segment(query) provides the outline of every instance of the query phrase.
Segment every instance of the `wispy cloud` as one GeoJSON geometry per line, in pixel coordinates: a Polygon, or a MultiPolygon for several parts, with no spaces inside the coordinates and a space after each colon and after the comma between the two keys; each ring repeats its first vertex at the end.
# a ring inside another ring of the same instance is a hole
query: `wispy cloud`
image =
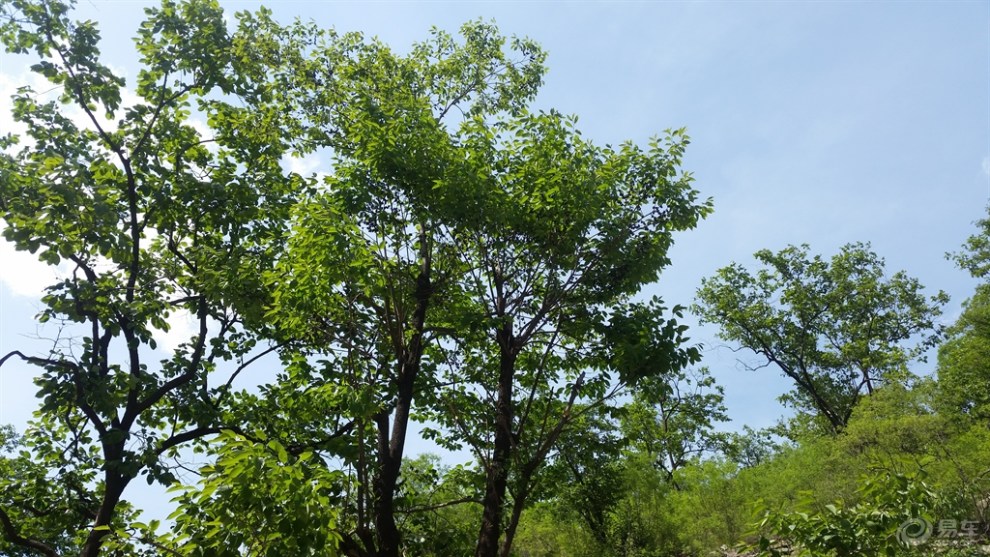
{"type": "Polygon", "coordinates": [[[990,156],[985,156],[982,160],[982,171],[988,176],[990,176],[990,156]]]}
{"type": "Polygon", "coordinates": [[[153,329],[153,336],[158,344],[158,348],[162,353],[170,354],[177,350],[182,343],[189,342],[192,337],[198,332],[198,325],[193,315],[188,311],[184,309],[178,309],[170,312],[165,320],[169,327],[167,332],[157,329],[153,329]]]}
{"type": "Polygon", "coordinates": [[[300,157],[289,155],[283,156],[282,163],[283,168],[290,172],[298,174],[302,176],[308,176],[312,174],[321,166],[322,162],[319,156],[313,153],[300,157]]]}
{"type": "MultiPolygon", "coordinates": [[[[39,299],[44,293],[44,289],[54,283],[62,275],[67,271],[64,267],[49,265],[38,260],[35,254],[16,250],[13,243],[0,239],[0,283],[4,284],[14,295],[39,299]]],[[[5,227],[5,223],[0,219],[0,235],[5,227]]]]}

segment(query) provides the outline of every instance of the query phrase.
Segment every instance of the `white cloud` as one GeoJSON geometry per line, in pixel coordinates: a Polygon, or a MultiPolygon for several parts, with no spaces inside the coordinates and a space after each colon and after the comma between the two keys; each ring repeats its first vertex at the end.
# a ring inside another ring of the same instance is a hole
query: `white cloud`
{"type": "Polygon", "coordinates": [[[317,149],[319,150],[301,157],[289,154],[284,155],[281,161],[282,168],[287,172],[294,173],[306,178],[314,178],[318,187],[325,183],[326,178],[331,175],[326,170],[325,161],[331,159],[330,153],[330,149],[317,149]]]}
{"type": "MultiPolygon", "coordinates": [[[[16,250],[12,243],[0,239],[0,282],[15,295],[38,299],[43,295],[45,288],[68,274],[69,268],[64,264],[57,266],[48,265],[38,260],[36,254],[16,250]]],[[[62,90],[34,72],[25,71],[15,74],[0,71],[0,95],[4,108],[0,109],[0,133],[13,133],[20,136],[20,144],[11,148],[12,153],[34,144],[33,140],[26,136],[26,126],[14,120],[7,101],[20,87],[29,86],[36,92],[38,102],[48,102],[56,99],[62,90]]],[[[166,321],[169,325],[168,332],[156,330],[154,336],[159,345],[159,350],[170,353],[199,331],[195,319],[188,311],[179,309],[171,312],[166,321]]],[[[93,129],[94,124],[83,110],[73,105],[62,106],[63,113],[80,128],[93,129]]],[[[212,137],[212,132],[202,118],[191,118],[187,121],[205,138],[212,137]]],[[[122,89],[122,109],[142,102],[141,98],[129,89],[122,89]]],[[[290,163],[295,170],[310,172],[319,163],[303,159],[290,163]]],[[[116,130],[118,123],[114,120],[103,119],[102,111],[97,111],[101,126],[110,131],[116,130]]],[[[158,232],[149,228],[146,232],[146,241],[152,241],[158,232]]],[[[120,68],[111,68],[119,75],[127,73],[120,68]]],[[[0,234],[6,224],[0,219],[0,234]]],[[[216,145],[208,144],[208,148],[216,150],[216,145]]],[[[118,116],[123,113],[120,109],[118,116]]]]}
{"type": "MultiPolygon", "coordinates": [[[[64,263],[57,266],[49,265],[38,260],[35,254],[16,250],[13,243],[0,239],[0,282],[14,295],[38,300],[45,294],[45,288],[68,275],[69,269],[64,263]]],[[[169,355],[184,342],[188,342],[198,331],[198,324],[192,314],[184,309],[177,309],[172,311],[166,319],[169,326],[168,332],[155,329],[153,333],[161,351],[169,355]]],[[[6,226],[0,219],[0,235],[6,226]]]]}
{"type": "MultiPolygon", "coordinates": [[[[37,298],[42,296],[45,288],[68,273],[68,265],[51,266],[39,261],[36,254],[16,250],[12,243],[0,239],[0,281],[15,295],[37,298]]],[[[35,142],[25,134],[27,130],[25,125],[14,120],[9,99],[22,87],[28,86],[35,92],[37,101],[42,103],[56,100],[62,89],[34,72],[25,71],[16,74],[0,72],[0,96],[4,108],[0,109],[0,133],[12,133],[19,136],[19,143],[8,150],[13,154],[26,147],[30,148],[35,142]]],[[[77,105],[62,106],[63,113],[78,127],[92,130],[95,126],[88,115],[77,105]]],[[[141,98],[127,88],[121,91],[122,109],[141,102],[141,98]]],[[[97,112],[101,127],[109,131],[117,130],[117,121],[105,119],[97,112]]],[[[0,221],[0,234],[6,224],[0,221]]],[[[116,73],[121,71],[114,67],[116,73]]]]}
{"type": "Polygon", "coordinates": [[[52,87],[49,83],[35,74],[24,74],[13,76],[0,72],[0,102],[5,108],[0,111],[0,133],[11,133],[21,136],[22,145],[25,141],[24,133],[26,128],[23,124],[14,121],[11,109],[10,99],[19,87],[29,85],[36,90],[43,90],[44,86],[52,87]]]}
{"type": "Polygon", "coordinates": [[[982,170],[985,175],[990,176],[990,156],[985,156],[982,160],[982,170]]]}
{"type": "Polygon", "coordinates": [[[289,155],[283,156],[282,163],[283,168],[290,172],[298,174],[301,176],[308,177],[320,167],[321,163],[320,157],[315,152],[301,157],[289,155]]]}
{"type": "MultiPolygon", "coordinates": [[[[44,288],[54,283],[68,271],[64,265],[54,266],[39,261],[35,255],[25,251],[17,251],[12,243],[0,238],[0,282],[8,288],[14,295],[39,299],[44,293],[44,288]]],[[[5,227],[5,223],[0,220],[0,235],[5,227]]]]}
{"type": "Polygon", "coordinates": [[[188,311],[184,309],[176,309],[171,312],[165,320],[169,327],[167,332],[156,329],[154,329],[153,335],[158,345],[158,350],[171,355],[182,343],[187,342],[198,332],[198,325],[194,316],[188,311]]]}
{"type": "MultiPolygon", "coordinates": [[[[6,108],[0,110],[0,132],[20,135],[22,146],[33,144],[33,140],[25,136],[26,126],[13,120],[9,100],[19,88],[27,86],[33,90],[38,103],[45,103],[57,100],[62,91],[62,86],[55,85],[36,73],[26,71],[18,74],[0,73],[0,98],[6,108]]],[[[62,105],[62,113],[66,116],[78,127],[84,129],[95,129],[93,122],[81,108],[74,104],[62,105]]],[[[117,117],[121,116],[126,108],[134,106],[144,101],[138,95],[129,89],[123,88],[121,92],[121,105],[117,112],[117,117]]],[[[97,110],[95,114],[101,126],[108,131],[116,131],[118,120],[105,118],[102,110],[97,110]]]]}

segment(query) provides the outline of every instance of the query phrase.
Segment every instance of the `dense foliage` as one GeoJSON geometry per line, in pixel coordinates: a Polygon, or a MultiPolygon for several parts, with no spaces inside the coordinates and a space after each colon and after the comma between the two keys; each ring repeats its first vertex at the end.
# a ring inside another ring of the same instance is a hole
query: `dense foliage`
{"type": "MultiPolygon", "coordinates": [[[[929,295],[905,273],[890,274],[868,244],[848,245],[828,261],[804,246],[757,253],[758,271],[733,263],[702,283],[694,310],[732,342],[795,381],[786,399],[796,412],[773,429],[726,432],[724,394],[682,326],[684,308],[641,295],[661,274],[676,234],[693,228],[712,211],[680,164],[689,140],[684,130],[672,130],[644,145],[601,146],[581,136],[573,116],[529,110],[543,80],[545,54],[530,39],[506,38],[491,24],[469,21],[456,36],[437,30],[407,51],[301,22],[283,26],[265,8],[228,18],[215,0],[166,0],[148,12],[135,40],[142,67],[131,85],[101,61],[97,25],[73,20],[71,3],[49,0],[0,0],[0,38],[8,55],[29,55],[58,98],[22,87],[12,100],[12,115],[25,132],[0,138],[0,203],[4,239],[67,272],[46,290],[38,320],[58,329],[59,339],[41,356],[16,350],[0,356],[0,367],[18,362],[37,368],[39,410],[25,432],[0,428],[0,555],[365,556],[433,555],[520,556],[847,555],[977,555],[987,540],[990,418],[990,284],[982,283],[957,322],[943,331],[938,322],[945,294],[929,295]],[[166,522],[143,521],[131,484],[138,479],[168,487],[174,511],[166,522]],[[469,451],[473,460],[455,466],[434,455],[409,455],[405,445],[414,422],[443,448],[469,451]],[[176,347],[158,344],[175,316],[188,316],[195,328],[176,347]],[[919,377],[911,368],[934,345],[939,348],[938,377],[919,377]],[[304,175],[287,169],[301,156],[320,160],[320,172],[304,175]]],[[[980,280],[988,279],[990,218],[953,259],[980,280]]]]}

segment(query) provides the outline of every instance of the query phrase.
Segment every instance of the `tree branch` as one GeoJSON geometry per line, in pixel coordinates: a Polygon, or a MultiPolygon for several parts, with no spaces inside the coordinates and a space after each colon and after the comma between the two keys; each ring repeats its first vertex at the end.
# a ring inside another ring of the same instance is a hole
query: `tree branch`
{"type": "Polygon", "coordinates": [[[460,504],[470,503],[481,504],[483,503],[478,499],[473,497],[466,497],[457,499],[441,503],[412,507],[405,509],[396,509],[395,514],[407,514],[430,511],[460,504]]]}
{"type": "Polygon", "coordinates": [[[16,545],[36,551],[47,557],[59,557],[58,552],[52,547],[40,541],[22,537],[8,515],[3,508],[0,508],[0,526],[6,538],[12,543],[16,545]]]}

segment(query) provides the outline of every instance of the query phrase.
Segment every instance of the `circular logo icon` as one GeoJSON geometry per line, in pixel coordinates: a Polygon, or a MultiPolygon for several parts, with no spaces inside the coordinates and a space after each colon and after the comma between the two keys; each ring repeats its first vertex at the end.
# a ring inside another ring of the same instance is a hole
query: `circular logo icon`
{"type": "Polygon", "coordinates": [[[916,546],[924,543],[932,536],[933,530],[932,524],[924,518],[911,518],[902,523],[897,530],[897,538],[900,543],[906,546],[916,546]]]}

